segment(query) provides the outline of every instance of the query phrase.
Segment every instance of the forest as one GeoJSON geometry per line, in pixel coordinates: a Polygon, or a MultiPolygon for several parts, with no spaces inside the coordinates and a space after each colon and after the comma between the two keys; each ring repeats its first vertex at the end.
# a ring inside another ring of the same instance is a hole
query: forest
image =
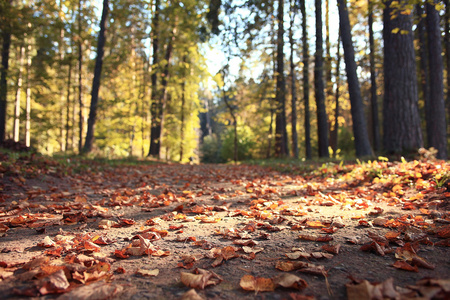
{"type": "Polygon", "coordinates": [[[105,0],[101,1],[5,0],[0,5],[1,61],[0,104],[0,142],[19,142],[44,154],[88,154],[104,157],[152,157],[169,161],[221,162],[273,158],[307,159],[329,157],[341,158],[414,153],[420,148],[433,148],[438,158],[446,160],[448,149],[447,124],[450,108],[450,33],[449,26],[450,10],[448,1],[378,1],[374,0],[328,1],[187,0],[183,1],[105,0]]]}

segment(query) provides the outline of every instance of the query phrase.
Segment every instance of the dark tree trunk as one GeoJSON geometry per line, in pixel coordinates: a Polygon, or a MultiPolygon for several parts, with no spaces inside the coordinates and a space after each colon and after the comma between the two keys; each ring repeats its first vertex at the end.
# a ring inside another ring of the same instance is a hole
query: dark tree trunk
{"type": "Polygon", "coordinates": [[[305,4],[305,0],[300,0],[300,8],[302,16],[302,44],[303,66],[303,96],[305,104],[304,120],[305,140],[305,154],[307,159],[311,159],[312,157],[311,143],[310,132],[310,121],[309,98],[309,52],[308,39],[307,22],[307,18],[305,4]]]}
{"type": "Polygon", "coordinates": [[[436,1],[432,4],[429,2],[426,3],[427,21],[427,31],[429,51],[429,67],[430,91],[429,116],[427,119],[427,132],[430,136],[428,138],[429,146],[436,148],[438,151],[437,158],[442,159],[447,159],[447,141],[445,108],[444,95],[443,70],[442,48],[441,41],[440,21],[439,12],[436,10],[435,5],[436,1]]]}
{"type": "MultiPolygon", "coordinates": [[[[426,30],[425,17],[421,3],[415,5],[415,10],[418,20],[417,27],[416,31],[419,42],[418,53],[420,60],[419,71],[418,73],[421,91],[424,102],[425,113],[425,117],[426,125],[430,123],[428,118],[431,116],[429,111],[430,99],[430,89],[428,59],[428,47],[426,30]]],[[[430,145],[430,141],[431,133],[427,131],[431,128],[427,126],[426,128],[427,138],[427,144],[430,145]]]]}
{"type": "Polygon", "coordinates": [[[335,114],[334,118],[335,124],[334,122],[333,130],[330,134],[330,144],[333,151],[333,154],[335,158],[337,155],[338,143],[339,121],[338,123],[339,113],[339,106],[340,90],[339,92],[340,86],[340,64],[341,60],[340,49],[340,33],[338,36],[337,52],[336,69],[335,79],[336,83],[335,92],[335,114]]]}
{"type": "Polygon", "coordinates": [[[101,19],[100,24],[100,30],[98,38],[97,53],[96,61],[95,65],[93,82],[91,96],[91,101],[87,132],[85,142],[83,149],[83,153],[89,153],[92,149],[94,137],[94,126],[96,121],[96,117],[98,102],[98,96],[99,92],[102,69],[104,50],[105,41],[106,21],[109,9],[108,4],[109,0],[103,0],[103,6],[101,19]]]}
{"type": "MultiPolygon", "coordinates": [[[[445,12],[444,29],[445,33],[444,38],[446,60],[447,88],[447,95],[446,100],[447,114],[447,118],[450,118],[450,4],[449,0],[444,0],[445,4],[445,12]]],[[[450,126],[450,121],[449,124],[450,126]]]]}
{"type": "Polygon", "coordinates": [[[314,76],[315,94],[317,110],[318,136],[318,149],[319,157],[329,157],[328,125],[327,116],[325,105],[324,85],[323,50],[322,21],[322,6],[321,0],[315,0],[316,33],[316,44],[315,61],[314,76]]]}
{"type": "MultiPolygon", "coordinates": [[[[7,102],[7,82],[9,67],[9,58],[11,42],[11,25],[7,23],[3,24],[2,33],[2,58],[0,72],[0,144],[5,141],[6,133],[7,102]]],[[[7,9],[11,6],[12,0],[8,2],[4,2],[6,3],[0,7],[7,9]]],[[[8,18],[9,11],[1,11],[2,17],[8,18]]]]}
{"type": "MultiPolygon", "coordinates": [[[[325,64],[324,68],[325,72],[325,106],[330,107],[333,100],[333,93],[332,70],[331,46],[330,39],[330,15],[329,6],[330,0],[325,0],[325,58],[324,62],[325,64]]],[[[331,121],[328,117],[328,127],[330,131],[331,129],[331,121]]],[[[330,135],[331,138],[331,131],[330,135]]]]}
{"type": "Polygon", "coordinates": [[[292,149],[293,157],[297,159],[299,158],[298,138],[297,129],[297,100],[296,85],[295,66],[293,58],[294,54],[294,47],[293,32],[294,20],[296,13],[296,9],[295,2],[291,0],[291,10],[292,14],[291,14],[289,31],[290,53],[290,60],[291,82],[291,115],[292,137],[292,149]]]}
{"type": "Polygon", "coordinates": [[[172,36],[167,46],[165,58],[166,64],[163,71],[161,75],[161,89],[159,93],[156,105],[156,119],[152,119],[152,132],[151,141],[155,141],[153,148],[151,143],[150,149],[151,155],[155,157],[160,158],[162,140],[164,125],[165,113],[167,101],[167,86],[169,79],[170,75],[169,70],[170,63],[173,50],[173,44],[175,36],[174,35],[176,30],[174,27],[172,34],[172,36]]]}
{"type": "Polygon", "coordinates": [[[70,114],[71,100],[70,102],[71,94],[71,85],[72,65],[72,61],[71,57],[69,57],[68,64],[68,74],[67,85],[66,106],[66,121],[65,128],[66,132],[65,139],[65,146],[66,152],[69,148],[70,128],[70,114]]]}
{"type": "Polygon", "coordinates": [[[179,160],[181,163],[183,159],[184,147],[184,137],[185,109],[185,81],[184,79],[181,85],[181,111],[180,122],[181,120],[180,131],[180,156],[179,160]]]}
{"type": "Polygon", "coordinates": [[[338,0],[338,5],[340,24],[340,29],[344,54],[349,93],[350,98],[353,129],[355,144],[356,156],[360,157],[373,155],[369,139],[361,94],[359,82],[357,77],[356,68],[357,68],[355,60],[348,12],[345,0],[338,0]]]}
{"type": "MultiPolygon", "coordinates": [[[[383,36],[384,40],[384,71],[385,91],[383,105],[383,126],[384,130],[383,142],[384,148],[387,153],[401,153],[405,151],[415,151],[423,145],[421,129],[417,103],[418,99],[416,69],[414,47],[414,40],[412,32],[412,20],[410,15],[397,13],[395,18],[391,18],[394,10],[390,6],[392,1],[387,1],[383,16],[384,22],[383,36]],[[401,31],[395,33],[397,29],[401,31]]],[[[405,5],[407,0],[401,0],[399,5],[405,5]]]]}
{"type": "Polygon", "coordinates": [[[278,157],[288,156],[289,154],[287,143],[286,120],[286,92],[284,70],[284,28],[283,24],[284,20],[284,0],[278,0],[278,9],[277,18],[278,22],[277,39],[277,61],[276,94],[276,102],[277,104],[275,125],[275,155],[278,157]]]}
{"type": "MultiPolygon", "coordinates": [[[[83,101],[83,83],[82,79],[83,59],[83,55],[82,40],[81,36],[82,30],[81,26],[82,0],[79,1],[78,24],[78,94],[79,114],[78,119],[79,117],[79,134],[78,149],[79,153],[82,153],[83,137],[84,125],[83,127],[84,122],[83,109],[84,106],[83,101]]],[[[75,106],[74,108],[74,114],[75,112],[75,106]]]]}
{"type": "Polygon", "coordinates": [[[152,100],[150,112],[151,118],[150,145],[148,156],[159,157],[160,148],[159,144],[159,139],[155,139],[158,135],[159,130],[158,125],[158,98],[157,73],[159,70],[158,66],[159,60],[158,56],[159,42],[158,32],[159,30],[159,22],[160,0],[155,0],[155,10],[152,22],[152,32],[151,30],[153,58],[152,65],[153,72],[151,76],[152,93],[152,100]]]}
{"type": "Polygon", "coordinates": [[[375,49],[375,45],[373,29],[373,5],[372,0],[368,0],[368,5],[369,9],[368,16],[369,43],[370,53],[370,67],[371,87],[370,91],[371,95],[371,116],[373,147],[376,152],[380,151],[381,147],[380,134],[380,129],[378,113],[377,85],[376,78],[375,49]]]}

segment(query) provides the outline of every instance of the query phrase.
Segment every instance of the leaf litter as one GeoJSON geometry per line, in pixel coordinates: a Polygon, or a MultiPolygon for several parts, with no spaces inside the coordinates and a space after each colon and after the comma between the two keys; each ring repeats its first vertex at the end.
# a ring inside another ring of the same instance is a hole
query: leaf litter
{"type": "Polygon", "coordinates": [[[62,299],[122,299],[127,289],[127,298],[139,299],[148,293],[149,285],[154,296],[177,299],[237,298],[252,299],[261,295],[275,293],[286,299],[365,299],[399,298],[444,299],[450,296],[448,249],[450,243],[449,182],[441,180],[450,173],[448,162],[424,160],[401,162],[376,161],[354,165],[322,165],[308,171],[298,171],[293,166],[287,174],[256,166],[204,165],[150,165],[109,167],[102,165],[77,173],[53,161],[56,174],[42,168],[40,180],[20,164],[13,168],[22,172],[9,172],[7,167],[1,169],[0,228],[1,241],[0,272],[0,292],[8,297],[46,297],[54,295],[62,299]]]}

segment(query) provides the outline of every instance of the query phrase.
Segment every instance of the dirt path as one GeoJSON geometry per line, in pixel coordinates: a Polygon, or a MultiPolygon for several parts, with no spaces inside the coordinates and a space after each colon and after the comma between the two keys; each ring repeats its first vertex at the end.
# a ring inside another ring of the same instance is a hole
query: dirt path
{"type": "Polygon", "coordinates": [[[436,292],[434,297],[449,297],[450,261],[449,257],[450,219],[448,208],[449,187],[444,184],[438,189],[433,178],[450,170],[449,163],[403,163],[347,167],[332,166],[305,176],[284,174],[256,166],[195,165],[152,165],[113,168],[67,176],[59,166],[36,176],[24,176],[21,171],[11,172],[11,167],[2,170],[0,225],[0,293],[7,298],[39,297],[43,299],[63,298],[168,299],[188,299],[186,281],[195,286],[199,299],[346,299],[356,290],[361,289],[356,296],[375,289],[369,283],[362,283],[347,293],[346,286],[350,279],[382,282],[393,277],[394,295],[407,294],[413,298],[430,289],[436,292]],[[299,276],[285,288],[274,278],[283,274],[299,276]],[[187,276],[197,268],[214,272],[219,278],[213,274],[187,276]],[[415,283],[425,277],[442,280],[433,282],[415,283]],[[394,263],[399,267],[413,269],[409,271],[393,267],[394,263]],[[198,287],[205,283],[210,285],[203,289],[198,287]],[[416,284],[416,290],[405,288],[416,284]]]}

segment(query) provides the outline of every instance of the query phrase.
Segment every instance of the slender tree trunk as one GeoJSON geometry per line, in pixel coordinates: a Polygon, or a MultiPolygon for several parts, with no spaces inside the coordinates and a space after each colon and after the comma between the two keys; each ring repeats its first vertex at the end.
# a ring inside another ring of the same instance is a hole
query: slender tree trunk
{"type": "MultiPolygon", "coordinates": [[[[325,97],[325,107],[331,107],[331,103],[333,102],[333,93],[332,70],[331,46],[330,39],[330,25],[329,0],[325,0],[325,58],[325,89],[326,92],[325,97]]],[[[331,129],[331,120],[332,119],[328,118],[328,128],[331,129]]],[[[330,135],[331,137],[331,132],[330,135]]]]}
{"type": "MultiPolygon", "coordinates": [[[[450,1],[448,0],[444,0],[445,6],[445,10],[444,29],[445,33],[444,38],[446,62],[447,86],[447,95],[446,100],[447,114],[447,118],[449,118],[450,120],[450,1]]],[[[447,130],[450,131],[449,127],[447,130]]],[[[450,121],[449,124],[450,126],[450,121]]]]}
{"type": "Polygon", "coordinates": [[[373,5],[372,0],[368,0],[369,13],[368,14],[368,28],[369,32],[370,64],[371,90],[370,88],[371,96],[371,103],[372,129],[373,147],[376,152],[381,150],[380,133],[378,113],[377,85],[376,78],[375,49],[375,45],[373,29],[373,5]]]}
{"type": "Polygon", "coordinates": [[[272,142],[273,131],[274,115],[274,110],[271,106],[270,111],[270,119],[268,135],[268,146],[266,156],[267,159],[271,158],[272,142]]]}
{"type": "MultiPolygon", "coordinates": [[[[401,153],[405,151],[415,151],[423,145],[418,108],[418,99],[416,69],[414,47],[414,40],[412,32],[412,20],[410,15],[397,13],[395,18],[392,18],[394,11],[391,5],[392,1],[388,1],[383,13],[384,25],[383,33],[384,43],[384,71],[385,91],[383,105],[383,126],[384,130],[383,142],[384,148],[387,153],[401,153]],[[395,33],[396,29],[400,31],[395,33]]],[[[406,0],[398,1],[402,6],[407,4],[406,0]]]]}
{"type": "Polygon", "coordinates": [[[17,88],[15,102],[15,111],[14,115],[13,134],[13,138],[15,142],[19,142],[20,121],[21,105],[21,99],[23,80],[22,75],[23,77],[23,59],[25,55],[25,47],[21,46],[19,52],[20,50],[19,57],[19,71],[18,75],[17,88]]]}
{"type": "MultiPolygon", "coordinates": [[[[61,152],[65,151],[64,132],[64,109],[66,105],[65,101],[65,97],[63,88],[64,84],[64,78],[65,77],[61,76],[60,97],[60,101],[59,106],[60,104],[59,119],[59,143],[61,152]]],[[[58,47],[59,55],[59,66],[61,73],[63,72],[64,60],[65,56],[64,49],[64,40],[65,32],[63,24],[60,30],[59,43],[58,47]]],[[[59,7],[60,11],[63,11],[63,4],[62,6],[63,1],[59,0],[59,7]]],[[[64,21],[61,17],[60,21],[62,25],[63,23],[64,25],[64,21]]]]}
{"type": "Polygon", "coordinates": [[[315,94],[317,110],[318,136],[318,149],[319,157],[329,157],[329,152],[328,145],[329,147],[328,132],[328,120],[325,105],[324,83],[323,52],[322,22],[322,5],[321,0],[315,0],[316,33],[316,46],[315,61],[314,76],[315,94]]]}
{"type": "Polygon", "coordinates": [[[157,72],[160,70],[157,66],[159,62],[158,54],[159,44],[159,36],[158,38],[159,24],[160,0],[155,0],[155,10],[152,22],[152,29],[151,33],[153,53],[152,62],[153,68],[152,66],[153,72],[151,76],[152,93],[152,100],[150,113],[151,117],[150,146],[148,156],[159,157],[160,148],[159,141],[158,115],[158,99],[157,72]]]}
{"type": "Polygon", "coordinates": [[[339,109],[340,87],[340,64],[341,60],[340,49],[340,43],[341,37],[339,32],[338,39],[337,48],[337,52],[336,57],[337,55],[336,66],[336,71],[335,78],[336,82],[335,93],[335,108],[334,125],[333,130],[330,135],[330,144],[333,151],[333,154],[335,158],[337,156],[338,144],[338,143],[339,121],[338,123],[339,115],[339,109]]]}
{"type": "Polygon", "coordinates": [[[180,156],[179,160],[181,163],[183,159],[184,145],[184,140],[185,112],[185,81],[184,79],[181,85],[181,111],[180,122],[181,120],[180,131],[180,156]]]}
{"type": "Polygon", "coordinates": [[[277,103],[275,137],[275,155],[279,157],[289,156],[289,152],[287,142],[286,119],[286,86],[284,72],[284,50],[283,52],[284,44],[284,0],[279,0],[278,5],[277,24],[278,22],[277,39],[277,66],[276,89],[276,101],[277,103]]]}
{"type": "Polygon", "coordinates": [[[357,157],[373,155],[369,139],[363,105],[359,82],[357,76],[356,70],[357,68],[354,55],[354,50],[352,42],[351,30],[347,7],[345,0],[338,0],[338,5],[340,24],[340,29],[344,54],[349,93],[351,105],[351,112],[353,124],[353,131],[355,143],[356,155],[357,157]]]}
{"type": "MultiPolygon", "coordinates": [[[[421,3],[415,5],[417,18],[418,18],[417,29],[417,34],[419,42],[418,52],[420,60],[419,73],[418,71],[419,80],[421,87],[422,95],[424,102],[425,112],[425,116],[426,124],[430,124],[429,118],[431,117],[429,108],[430,104],[430,88],[428,60],[428,48],[426,28],[425,19],[425,15],[421,3]]],[[[430,139],[433,134],[428,131],[432,128],[427,126],[426,128],[427,138],[427,142],[428,146],[431,144],[430,139]]]]}
{"type": "Polygon", "coordinates": [[[291,110],[292,144],[292,152],[295,159],[299,158],[298,138],[297,129],[297,101],[295,67],[293,56],[294,56],[294,47],[293,32],[294,20],[296,13],[296,6],[294,1],[291,1],[291,12],[289,32],[290,52],[290,59],[291,81],[291,110]]]}
{"type": "Polygon", "coordinates": [[[300,0],[300,8],[302,16],[302,44],[303,66],[303,96],[305,104],[304,120],[305,140],[305,154],[307,159],[311,159],[312,157],[311,141],[310,132],[310,120],[309,97],[309,52],[308,39],[307,22],[307,18],[305,4],[305,0],[300,0]]]}
{"type": "Polygon", "coordinates": [[[93,82],[91,96],[91,101],[87,132],[85,142],[83,149],[83,153],[89,153],[92,149],[94,138],[94,126],[96,121],[96,117],[98,101],[98,96],[99,92],[102,69],[104,50],[105,41],[106,21],[109,9],[108,6],[110,0],[103,0],[103,6],[101,19],[100,24],[100,30],[98,38],[97,53],[96,61],[95,65],[93,82]]]}
{"type": "Polygon", "coordinates": [[[229,102],[226,94],[224,89],[222,89],[223,99],[223,100],[226,105],[233,120],[234,140],[234,152],[233,159],[236,164],[238,160],[238,136],[237,129],[238,123],[237,125],[237,120],[234,109],[229,102]]]}
{"type": "MultiPolygon", "coordinates": [[[[30,147],[31,145],[31,137],[30,133],[31,125],[31,86],[30,81],[31,57],[31,44],[32,43],[28,42],[26,56],[27,56],[26,71],[26,108],[25,137],[25,143],[26,147],[30,147]]],[[[30,28],[32,24],[28,23],[28,28],[30,28]]]]}
{"type": "Polygon", "coordinates": [[[427,22],[427,31],[429,51],[429,67],[430,89],[430,99],[429,110],[430,116],[427,121],[427,132],[432,135],[428,137],[429,142],[429,146],[436,148],[438,151],[437,158],[442,159],[447,159],[447,138],[444,94],[442,50],[441,40],[440,21],[439,12],[435,9],[436,0],[434,3],[426,2],[427,22]]]}
{"type": "MultiPolygon", "coordinates": [[[[78,94],[79,114],[78,119],[79,117],[79,134],[78,149],[79,153],[82,153],[83,138],[84,126],[83,127],[84,122],[83,109],[84,109],[83,96],[83,82],[82,78],[83,62],[83,51],[81,34],[82,34],[81,20],[82,16],[82,0],[79,0],[78,24],[78,94]]],[[[75,114],[75,107],[74,112],[75,114]]]]}
{"type": "Polygon", "coordinates": [[[68,61],[68,73],[67,84],[66,105],[66,123],[65,130],[66,128],[65,142],[65,146],[66,152],[69,148],[70,130],[70,115],[71,99],[70,101],[71,95],[71,86],[72,66],[72,61],[71,56],[68,61]]]}
{"type": "MultiPolygon", "coordinates": [[[[11,24],[4,24],[4,28],[2,28],[2,58],[0,72],[0,144],[5,141],[6,133],[7,102],[7,83],[9,67],[9,58],[11,42],[11,24]]],[[[9,9],[13,1],[11,0],[1,7],[9,9]]],[[[8,11],[0,11],[1,14],[5,16],[10,13],[8,11]]],[[[10,18],[7,15],[6,19],[10,18]]]]}

